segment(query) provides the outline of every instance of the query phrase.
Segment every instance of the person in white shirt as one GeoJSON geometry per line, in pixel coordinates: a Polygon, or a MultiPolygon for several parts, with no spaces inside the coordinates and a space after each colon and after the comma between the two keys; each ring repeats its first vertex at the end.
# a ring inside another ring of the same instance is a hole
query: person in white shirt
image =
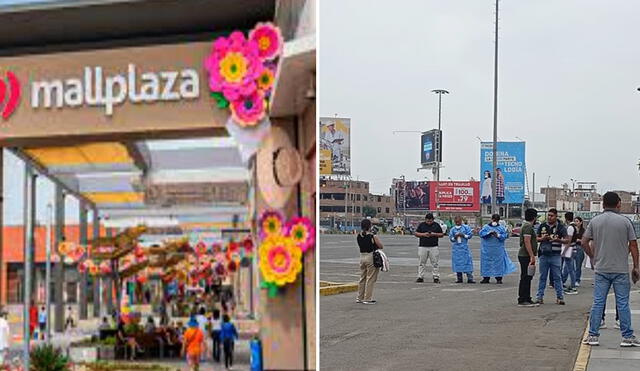
{"type": "Polygon", "coordinates": [[[220,362],[221,358],[221,344],[220,337],[221,327],[220,310],[216,308],[213,311],[213,315],[211,321],[211,335],[213,344],[212,349],[212,357],[215,362],[220,362]]]}
{"type": "Polygon", "coordinates": [[[575,255],[574,251],[575,245],[575,240],[574,236],[577,236],[575,225],[573,221],[574,220],[574,216],[573,212],[567,212],[565,215],[565,222],[567,225],[567,236],[570,242],[562,245],[561,255],[562,259],[562,279],[563,285],[569,277],[570,279],[570,285],[568,286],[564,285],[564,290],[565,294],[570,295],[578,294],[576,287],[575,260],[575,255]]]}
{"type": "Polygon", "coordinates": [[[8,350],[10,341],[10,328],[7,319],[7,313],[3,311],[0,315],[0,364],[4,364],[4,359],[8,350]]]}
{"type": "Polygon", "coordinates": [[[341,151],[343,143],[345,138],[343,133],[335,129],[335,122],[330,122],[326,127],[330,130],[324,134],[324,138],[326,142],[330,145],[332,152],[332,163],[339,163],[341,160],[341,151]]]}

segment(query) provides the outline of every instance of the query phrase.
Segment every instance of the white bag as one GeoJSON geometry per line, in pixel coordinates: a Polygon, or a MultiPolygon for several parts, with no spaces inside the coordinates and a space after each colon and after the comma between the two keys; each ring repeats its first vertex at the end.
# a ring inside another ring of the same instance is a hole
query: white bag
{"type": "Polygon", "coordinates": [[[591,269],[593,268],[592,265],[591,261],[589,257],[590,256],[585,255],[585,268],[591,269]]]}

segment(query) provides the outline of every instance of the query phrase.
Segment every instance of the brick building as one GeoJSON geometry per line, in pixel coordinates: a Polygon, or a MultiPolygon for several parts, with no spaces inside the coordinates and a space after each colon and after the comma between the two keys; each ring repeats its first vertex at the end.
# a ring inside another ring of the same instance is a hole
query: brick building
{"type": "Polygon", "coordinates": [[[369,183],[365,181],[339,180],[322,179],[320,182],[320,222],[323,227],[332,228],[343,226],[345,222],[348,227],[353,226],[358,227],[361,219],[367,215],[372,216],[384,221],[391,220],[396,214],[395,202],[392,196],[371,194],[369,190],[369,183]]]}

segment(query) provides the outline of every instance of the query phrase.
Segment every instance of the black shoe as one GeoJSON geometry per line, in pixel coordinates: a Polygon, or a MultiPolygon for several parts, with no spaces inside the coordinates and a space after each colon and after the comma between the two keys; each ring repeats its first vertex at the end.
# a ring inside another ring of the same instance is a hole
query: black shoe
{"type": "Polygon", "coordinates": [[[489,278],[483,278],[483,280],[479,283],[483,284],[487,284],[491,282],[490,281],[489,278]]]}
{"type": "Polygon", "coordinates": [[[454,282],[456,283],[463,283],[463,280],[461,279],[459,279],[454,282]]]}
{"type": "Polygon", "coordinates": [[[440,282],[441,281],[437,278],[434,278],[433,281],[434,283],[439,284],[440,282]]]}
{"type": "Polygon", "coordinates": [[[501,280],[499,280],[495,283],[498,284],[503,284],[503,281],[501,280]]]}
{"type": "Polygon", "coordinates": [[[424,281],[424,279],[422,278],[417,278],[415,282],[418,283],[423,283],[424,281]]]}
{"type": "Polygon", "coordinates": [[[467,283],[470,284],[474,284],[477,282],[473,280],[468,280],[467,283]]]}

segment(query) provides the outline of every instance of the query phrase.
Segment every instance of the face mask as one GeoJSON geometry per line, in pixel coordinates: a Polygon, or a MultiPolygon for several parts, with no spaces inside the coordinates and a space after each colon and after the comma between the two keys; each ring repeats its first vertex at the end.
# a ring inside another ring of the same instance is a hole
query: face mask
{"type": "Polygon", "coordinates": [[[493,222],[490,224],[495,227],[499,224],[498,223],[494,221],[495,222],[493,222]]]}

